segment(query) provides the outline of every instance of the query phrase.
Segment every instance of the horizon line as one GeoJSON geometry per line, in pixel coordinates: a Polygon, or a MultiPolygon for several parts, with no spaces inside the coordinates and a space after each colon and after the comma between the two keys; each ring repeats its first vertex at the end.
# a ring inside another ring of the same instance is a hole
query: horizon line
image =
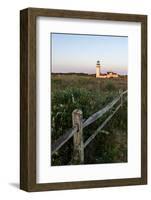
{"type": "MultiPolygon", "coordinates": [[[[79,72],[52,72],[50,73],[57,74],[82,74],[91,75],[95,75],[97,73],[93,73],[79,72]]],[[[117,73],[119,75],[129,75],[127,73],[125,74],[117,73]]],[[[108,72],[105,72],[107,73],[110,72],[109,70],[108,72]]],[[[112,73],[116,73],[115,72],[112,72],[112,73]]],[[[102,74],[106,74],[104,73],[102,73],[102,74]]]]}

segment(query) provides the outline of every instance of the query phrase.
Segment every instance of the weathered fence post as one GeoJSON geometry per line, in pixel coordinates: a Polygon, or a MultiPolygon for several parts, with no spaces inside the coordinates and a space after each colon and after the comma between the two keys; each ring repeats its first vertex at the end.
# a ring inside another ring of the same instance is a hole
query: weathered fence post
{"type": "Polygon", "coordinates": [[[123,105],[123,90],[121,88],[119,91],[121,104],[121,108],[123,105]]]}
{"type": "Polygon", "coordinates": [[[82,123],[83,115],[81,110],[80,110],[77,109],[72,112],[72,117],[73,127],[77,127],[78,129],[78,131],[74,134],[73,139],[74,148],[73,157],[73,164],[80,164],[84,163],[84,151],[83,136],[83,132],[82,123]]]}

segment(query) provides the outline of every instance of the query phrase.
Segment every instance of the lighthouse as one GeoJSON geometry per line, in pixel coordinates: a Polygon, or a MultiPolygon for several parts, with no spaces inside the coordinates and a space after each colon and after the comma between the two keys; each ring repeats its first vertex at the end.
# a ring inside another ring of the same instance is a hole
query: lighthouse
{"type": "Polygon", "coordinates": [[[96,64],[96,78],[118,78],[119,76],[120,75],[114,72],[108,72],[103,74],[102,72],[101,74],[101,67],[99,59],[96,64]]]}
{"type": "Polygon", "coordinates": [[[96,77],[100,77],[100,69],[101,65],[100,67],[100,61],[98,60],[96,64],[96,77]]]}

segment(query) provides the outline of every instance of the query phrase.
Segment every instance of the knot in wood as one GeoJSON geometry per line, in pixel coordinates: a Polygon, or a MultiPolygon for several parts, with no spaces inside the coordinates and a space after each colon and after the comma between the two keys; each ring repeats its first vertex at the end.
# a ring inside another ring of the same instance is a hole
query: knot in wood
{"type": "Polygon", "coordinates": [[[77,132],[79,132],[80,128],[78,123],[75,123],[74,125],[76,129],[77,127],[77,132]]]}

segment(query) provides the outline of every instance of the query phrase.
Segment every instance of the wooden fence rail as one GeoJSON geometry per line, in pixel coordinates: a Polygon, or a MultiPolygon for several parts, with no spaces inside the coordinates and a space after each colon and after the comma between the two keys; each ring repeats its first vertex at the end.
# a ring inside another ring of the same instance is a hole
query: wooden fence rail
{"type": "Polygon", "coordinates": [[[102,109],[98,111],[92,115],[86,120],[85,121],[83,120],[82,111],[77,109],[72,112],[72,119],[73,127],[70,129],[64,134],[57,139],[53,145],[52,143],[51,153],[52,155],[57,151],[73,136],[73,141],[74,147],[73,158],[72,162],[75,164],[83,163],[84,161],[84,149],[96,136],[104,127],[110,120],[118,110],[122,107],[125,100],[124,95],[127,94],[127,90],[125,91],[119,91],[119,95],[112,101],[102,109]],[[119,103],[114,110],[106,119],[97,129],[84,143],[83,139],[83,128],[87,127],[88,126],[95,121],[100,118],[106,113],[114,107],[119,101],[119,103]]]}
{"type": "Polygon", "coordinates": [[[119,107],[118,105],[114,112],[110,114],[107,118],[97,129],[86,141],[84,144],[84,149],[95,137],[104,127],[110,120],[119,109],[121,106],[120,104],[119,107]]]}

